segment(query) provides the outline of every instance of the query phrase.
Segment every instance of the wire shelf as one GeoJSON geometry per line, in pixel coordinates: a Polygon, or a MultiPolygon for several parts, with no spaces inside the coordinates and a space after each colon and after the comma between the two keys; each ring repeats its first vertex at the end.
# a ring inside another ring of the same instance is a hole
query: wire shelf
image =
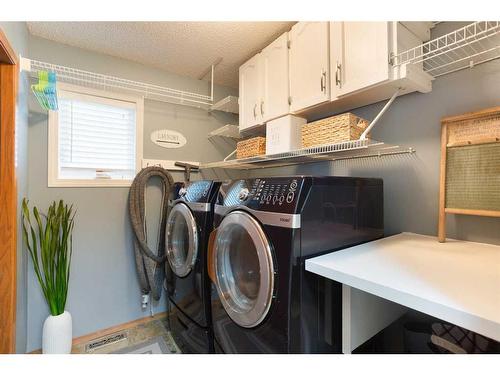
{"type": "Polygon", "coordinates": [[[361,158],[390,155],[414,153],[416,151],[412,148],[404,148],[369,139],[364,139],[307,148],[271,155],[265,155],[242,159],[238,159],[209,163],[200,164],[201,169],[219,168],[230,169],[251,169],[266,168],[307,163],[325,161],[330,161],[361,158]]]}
{"type": "Polygon", "coordinates": [[[241,137],[238,125],[227,124],[210,132],[208,135],[209,138],[217,136],[235,139],[240,139],[241,137]]]}
{"type": "Polygon", "coordinates": [[[487,62],[496,59],[500,58],[500,21],[478,21],[464,27],[403,52],[393,57],[392,62],[395,67],[407,64],[418,64],[423,63],[423,69],[433,77],[437,77],[487,62]]]}
{"type": "Polygon", "coordinates": [[[220,111],[237,114],[239,113],[239,110],[238,97],[232,96],[228,96],[213,104],[211,108],[212,111],[220,111]]]}
{"type": "Polygon", "coordinates": [[[38,72],[42,70],[54,72],[56,73],[58,81],[107,91],[117,91],[138,94],[147,99],[185,105],[193,106],[209,110],[213,103],[212,95],[206,95],[140,82],[121,78],[63,66],[24,58],[22,58],[22,65],[24,69],[30,72],[32,76],[36,77],[38,72]]]}

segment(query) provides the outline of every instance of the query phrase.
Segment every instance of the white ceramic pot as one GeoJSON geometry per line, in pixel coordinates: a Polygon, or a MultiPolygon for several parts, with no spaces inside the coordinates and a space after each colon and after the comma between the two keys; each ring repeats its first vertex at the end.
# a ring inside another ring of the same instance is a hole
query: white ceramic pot
{"type": "Polygon", "coordinates": [[[43,326],[42,349],[42,353],[47,354],[67,354],[71,353],[72,343],[72,319],[70,313],[66,311],[62,314],[55,316],[49,316],[45,321],[43,326]]]}

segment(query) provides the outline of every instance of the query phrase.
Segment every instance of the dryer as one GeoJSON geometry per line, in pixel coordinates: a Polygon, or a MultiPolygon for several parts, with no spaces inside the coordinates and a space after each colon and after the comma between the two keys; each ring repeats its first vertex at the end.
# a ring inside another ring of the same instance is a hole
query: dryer
{"type": "Polygon", "coordinates": [[[296,177],[260,178],[235,181],[221,189],[214,215],[215,230],[212,235],[209,251],[209,274],[213,282],[212,305],[212,317],[216,351],[228,353],[341,353],[341,285],[335,282],[305,271],[305,259],[383,237],[383,184],[382,179],[338,177],[294,176],[296,177]]]}
{"type": "Polygon", "coordinates": [[[192,353],[208,353],[213,352],[213,343],[211,325],[210,287],[208,278],[206,264],[207,241],[213,226],[213,208],[221,183],[205,180],[193,182],[185,188],[180,189],[172,203],[166,225],[167,281],[167,288],[170,305],[169,319],[172,335],[183,352],[192,353]]]}

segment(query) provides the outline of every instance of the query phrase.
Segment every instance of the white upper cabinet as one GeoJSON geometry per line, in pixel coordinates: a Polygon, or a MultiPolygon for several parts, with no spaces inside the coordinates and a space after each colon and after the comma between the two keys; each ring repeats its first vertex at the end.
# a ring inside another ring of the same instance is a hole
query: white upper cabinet
{"type": "Polygon", "coordinates": [[[297,112],[309,107],[317,105],[330,99],[329,45],[329,22],[299,22],[293,26],[290,32],[290,48],[289,52],[290,60],[290,80],[291,112],[297,112]]]}
{"type": "MultiPolygon", "coordinates": [[[[365,96],[367,101],[359,101],[360,106],[388,97],[383,87],[387,88],[389,83],[395,84],[397,80],[410,78],[407,72],[396,71],[390,63],[390,56],[395,55],[407,49],[420,45],[423,41],[400,22],[331,22],[330,26],[331,76],[331,100],[335,101],[346,96],[372,88],[370,96],[365,96]]],[[[412,84],[401,81],[401,85],[409,92],[414,91],[413,87],[426,88],[431,83],[426,76],[418,76],[417,72],[413,71],[412,84]]],[[[410,25],[424,34],[427,23],[423,22],[419,23],[415,22],[410,25]]],[[[421,66],[416,68],[422,70],[421,66]]]]}
{"type": "Polygon", "coordinates": [[[256,126],[289,113],[289,69],[288,46],[288,33],[284,33],[275,41],[240,67],[239,72],[239,127],[240,131],[249,129],[256,126]]]}
{"type": "Polygon", "coordinates": [[[390,98],[396,91],[401,95],[416,91],[427,92],[432,90],[432,77],[423,71],[422,63],[398,66],[392,66],[393,56],[422,44],[422,38],[428,38],[430,24],[426,22],[300,22],[294,25],[290,31],[282,35],[260,53],[240,67],[239,76],[239,99],[240,131],[247,130],[290,113],[310,118],[317,118],[328,113],[346,111],[390,98]]]}
{"type": "Polygon", "coordinates": [[[332,85],[332,101],[336,98],[385,81],[389,79],[389,22],[332,22],[330,26],[331,69],[332,85]]]}
{"type": "Polygon", "coordinates": [[[260,54],[257,54],[239,68],[239,125],[240,131],[250,128],[263,123],[260,107],[262,101],[261,86],[262,88],[261,77],[261,59],[260,54]]]}
{"type": "Polygon", "coordinates": [[[259,107],[264,122],[289,114],[289,68],[288,45],[288,33],[284,33],[261,52],[262,80],[263,85],[262,90],[262,100],[259,107]]]}

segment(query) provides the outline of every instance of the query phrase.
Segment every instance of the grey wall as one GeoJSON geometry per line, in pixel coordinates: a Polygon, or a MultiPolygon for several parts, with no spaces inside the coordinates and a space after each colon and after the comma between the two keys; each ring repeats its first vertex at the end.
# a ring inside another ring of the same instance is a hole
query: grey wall
{"type": "MultiPolygon", "coordinates": [[[[47,115],[41,111],[32,97],[29,131],[29,196],[33,204],[46,208],[52,200],[63,199],[74,204],[78,208],[73,244],[73,260],[67,309],[73,315],[73,333],[76,337],[101,329],[146,316],[150,313],[141,309],[140,292],[135,269],[127,205],[128,188],[47,188],[47,115]]],[[[144,123],[144,158],[202,161],[218,160],[231,151],[228,144],[218,142],[217,148],[206,138],[208,132],[227,123],[236,122],[235,116],[217,113],[211,114],[204,110],[146,100],[144,123]],[[189,141],[185,147],[173,150],[157,147],[149,141],[150,131],[163,128],[174,129],[183,133],[189,141]]],[[[208,94],[208,83],[174,75],[131,62],[71,47],[30,36],[29,47],[29,57],[35,59],[116,76],[208,94]]],[[[28,283],[28,351],[41,347],[41,334],[43,321],[49,314],[38,285],[30,268],[28,283]]],[[[159,186],[153,183],[148,193],[149,238],[156,239],[160,191],[159,186]]],[[[216,86],[215,94],[218,98],[231,94],[236,94],[236,90],[216,86]]],[[[153,306],[155,313],[166,310],[164,297],[153,306]]],[[[174,179],[182,181],[183,175],[176,172],[174,179]]]]}
{"type": "MultiPolygon", "coordinates": [[[[16,155],[17,165],[16,169],[18,202],[18,222],[20,225],[20,208],[22,197],[27,196],[28,182],[28,96],[29,92],[27,74],[22,73],[19,80],[16,114],[16,155]]],[[[16,352],[21,353],[25,352],[26,347],[27,327],[27,254],[23,250],[21,226],[18,224],[17,265],[17,306],[16,329],[16,352]]],[[[17,54],[26,55],[28,47],[28,32],[25,22],[0,22],[0,27],[5,33],[9,41],[17,54]]]]}
{"type": "MultiPolygon", "coordinates": [[[[263,169],[240,175],[265,176],[299,174],[378,177],[384,178],[384,194],[385,230],[387,235],[405,231],[431,235],[437,235],[440,146],[440,118],[453,115],[500,105],[500,59],[474,68],[441,77],[433,81],[433,92],[426,94],[414,93],[398,97],[393,104],[373,130],[372,138],[392,144],[416,148],[416,154],[409,156],[388,156],[377,158],[337,161],[283,168],[263,169]]],[[[448,237],[488,243],[500,244],[500,219],[495,218],[455,215],[447,215],[448,237]]],[[[352,111],[358,115],[371,121],[385,103],[378,103],[352,111]]],[[[439,24],[433,33],[436,36],[459,27],[457,23],[439,24]]],[[[207,177],[215,174],[207,172],[207,177]]]]}

